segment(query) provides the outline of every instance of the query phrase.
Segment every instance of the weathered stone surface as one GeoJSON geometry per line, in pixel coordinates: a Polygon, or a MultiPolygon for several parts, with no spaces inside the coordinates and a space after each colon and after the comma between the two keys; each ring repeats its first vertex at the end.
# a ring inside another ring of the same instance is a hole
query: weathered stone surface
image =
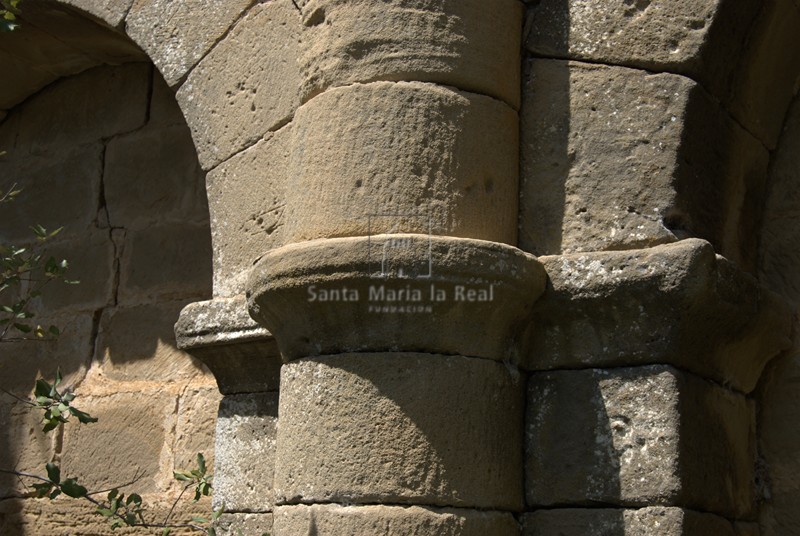
{"type": "Polygon", "coordinates": [[[161,225],[127,233],[121,257],[121,274],[119,292],[119,304],[143,303],[154,300],[201,299],[211,295],[211,249],[209,227],[205,224],[186,223],[161,225]]]}
{"type": "Polygon", "coordinates": [[[800,429],[797,424],[800,413],[800,399],[796,387],[800,377],[800,358],[797,339],[791,351],[772,362],[766,370],[759,389],[759,452],[763,459],[764,469],[761,475],[763,499],[760,515],[763,536],[775,536],[795,533],[800,527],[800,485],[794,476],[800,469],[797,453],[800,448],[800,429]]]}
{"type": "Polygon", "coordinates": [[[733,525],[736,536],[761,536],[761,531],[758,523],[734,522],[733,525]]]}
{"type": "Polygon", "coordinates": [[[216,431],[216,462],[214,484],[214,507],[234,512],[265,512],[272,511],[274,503],[273,478],[275,463],[278,420],[278,392],[225,396],[220,403],[216,431]]]}
{"type": "Polygon", "coordinates": [[[774,294],[760,287],[754,279],[715,254],[708,242],[692,239],[644,250],[580,254],[540,258],[549,276],[548,288],[534,308],[529,337],[532,348],[523,360],[525,368],[536,369],[602,367],[639,364],[670,364],[746,392],[752,391],[767,361],[789,345],[792,316],[790,308],[774,294]]]}
{"type": "Polygon", "coordinates": [[[349,354],[296,361],[282,367],[277,462],[275,466],[276,503],[319,502],[421,504],[508,510],[520,510],[522,505],[521,461],[523,382],[501,363],[457,356],[388,353],[384,354],[349,354]],[[455,411],[464,418],[452,418],[455,411]]]}
{"type": "MultiPolygon", "coordinates": [[[[11,398],[3,392],[0,396],[0,429],[4,430],[0,438],[0,470],[14,470],[34,474],[46,474],[45,464],[51,461],[55,451],[56,436],[52,433],[46,434],[42,431],[41,412],[11,398]]],[[[27,492],[26,486],[30,486],[32,482],[7,474],[0,474],[0,498],[18,496],[27,492]]]]}
{"type": "Polygon", "coordinates": [[[187,305],[181,312],[175,330],[178,347],[201,360],[213,373],[221,393],[228,394],[278,391],[282,359],[275,340],[271,333],[254,321],[248,314],[244,295],[232,298],[198,302],[187,305]]]}
{"type": "Polygon", "coordinates": [[[276,0],[264,3],[257,3],[226,37],[203,59],[178,92],[177,97],[191,129],[203,169],[210,169],[239,151],[258,141],[267,131],[274,130],[289,120],[299,104],[298,90],[300,81],[296,63],[301,18],[290,0],[276,0]]]}
{"type": "Polygon", "coordinates": [[[234,296],[244,292],[246,281],[254,261],[267,251],[285,244],[284,229],[287,219],[285,212],[286,200],[286,185],[290,174],[288,168],[291,137],[290,124],[209,172],[206,183],[212,224],[212,238],[214,261],[214,295],[219,297],[234,296]]]}
{"type": "Polygon", "coordinates": [[[628,249],[651,246],[693,236],[708,239],[720,252],[749,271],[755,270],[758,230],[769,155],[763,146],[730,118],[699,85],[684,77],[668,74],[655,74],[624,68],[548,60],[532,60],[523,86],[522,129],[522,166],[520,247],[537,255],[565,252],[628,249]]]}
{"type": "Polygon", "coordinates": [[[122,35],[96,23],[54,2],[34,2],[27,5],[22,16],[22,23],[16,32],[5,33],[0,43],[0,59],[7,82],[0,89],[0,101],[3,107],[12,107],[60,77],[73,75],[102,63],[120,64],[127,62],[147,60],[146,56],[133,44],[122,35]]]}
{"type": "Polygon", "coordinates": [[[276,510],[274,526],[276,534],[282,536],[304,536],[310,534],[317,534],[329,536],[370,535],[401,536],[481,536],[490,534],[494,536],[518,536],[519,526],[511,513],[449,508],[436,508],[416,506],[381,506],[301,505],[299,506],[280,507],[276,510]]]}
{"type": "Polygon", "coordinates": [[[780,143],[771,161],[768,194],[766,198],[761,236],[759,278],[765,285],[796,303],[800,303],[800,274],[797,269],[800,264],[800,249],[796,246],[800,238],[800,168],[797,149],[800,145],[800,99],[795,99],[786,117],[784,128],[780,143]]]}
{"type": "Polygon", "coordinates": [[[490,96],[504,101],[516,109],[519,105],[519,59],[522,4],[515,0],[449,0],[433,3],[422,0],[412,0],[397,4],[369,1],[311,0],[302,7],[303,23],[302,53],[299,64],[303,80],[302,92],[304,101],[330,87],[380,80],[399,80],[432,82],[490,96]]]}
{"type": "Polygon", "coordinates": [[[154,70],[152,83],[153,83],[150,105],[150,112],[148,120],[148,127],[179,126],[187,127],[186,120],[181,109],[176,100],[176,90],[168,86],[158,71],[154,70]]]}
{"type": "Polygon", "coordinates": [[[696,84],[684,77],[668,74],[652,74],[632,69],[549,60],[533,60],[527,69],[523,89],[523,104],[521,113],[522,173],[520,220],[520,247],[535,254],[647,247],[677,239],[664,221],[677,200],[673,182],[683,129],[686,104],[696,84]]]}
{"type": "Polygon", "coordinates": [[[65,427],[62,451],[62,475],[75,477],[84,485],[93,489],[104,489],[132,481],[137,477],[136,488],[139,493],[149,493],[166,490],[172,481],[172,457],[168,446],[173,444],[175,396],[157,389],[132,392],[120,393],[105,397],[81,396],[78,408],[99,419],[97,423],[81,426],[65,427]]]}
{"type": "Polygon", "coordinates": [[[223,534],[238,534],[238,530],[244,535],[254,535],[273,534],[273,513],[263,514],[241,513],[239,514],[224,514],[219,518],[218,523],[223,534]]]}
{"type": "MultiPolygon", "coordinates": [[[[736,58],[739,67],[728,87],[729,95],[724,101],[741,123],[771,149],[774,149],[780,134],[786,112],[797,90],[800,79],[800,38],[796,30],[800,25],[800,8],[795,2],[765,1],[760,3],[761,9],[749,33],[743,53],[736,58]]],[[[735,10],[740,7],[737,3],[729,7],[735,10]]]]}
{"type": "Polygon", "coordinates": [[[203,0],[191,3],[168,0],[135,0],[126,18],[126,32],[148,55],[161,72],[169,86],[175,86],[181,79],[214,45],[217,41],[253,2],[249,0],[203,0]]]}
{"type": "Polygon", "coordinates": [[[637,510],[591,509],[562,509],[546,510],[525,514],[523,518],[523,536],[529,536],[633,536],[736,536],[733,528],[729,522],[723,518],[708,514],[677,508],[652,507],[637,510]]]}
{"type": "Polygon", "coordinates": [[[134,0],[59,0],[60,3],[75,7],[96,17],[112,27],[116,27],[120,26],[132,5],[134,0]]]}
{"type": "Polygon", "coordinates": [[[104,193],[110,226],[129,229],[141,229],[157,223],[168,221],[185,222],[208,222],[208,210],[202,175],[188,129],[184,126],[148,128],[110,140],[105,151],[104,193]]]}
{"type": "Polygon", "coordinates": [[[714,512],[730,517],[751,515],[754,511],[755,419],[753,406],[745,398],[670,367],[649,367],[538,373],[531,375],[528,389],[526,451],[526,493],[529,506],[613,504],[622,506],[673,505],[714,512]]]}
{"type": "Polygon", "coordinates": [[[18,112],[20,129],[14,146],[5,148],[16,155],[41,154],[51,157],[57,149],[70,151],[79,144],[90,143],[141,127],[146,119],[149,88],[150,66],[144,63],[132,63],[116,67],[103,67],[92,69],[47,88],[25,103],[18,112]]]}
{"type": "Polygon", "coordinates": [[[62,315],[50,316],[37,315],[34,320],[47,328],[52,325],[58,326],[62,334],[57,338],[44,341],[31,341],[3,344],[2,353],[0,360],[0,388],[26,398],[32,392],[36,381],[41,376],[53,382],[56,371],[60,368],[64,379],[63,386],[75,387],[84,377],[91,359],[93,348],[92,334],[93,330],[93,314],[88,312],[81,314],[74,312],[69,312],[62,315]]]}
{"type": "MultiPolygon", "coordinates": [[[[109,536],[109,534],[124,536],[140,536],[143,531],[142,527],[111,529],[109,520],[97,513],[95,508],[87,502],[73,499],[62,495],[53,501],[46,499],[5,500],[0,502],[0,532],[5,536],[52,535],[65,536],[79,534],[83,536],[109,536]]],[[[187,522],[194,516],[207,516],[210,506],[204,499],[195,504],[190,501],[183,501],[172,514],[171,519],[181,522],[187,522]]],[[[148,507],[146,513],[147,519],[158,522],[164,519],[171,507],[172,501],[159,499],[154,495],[145,495],[144,500],[148,507]]],[[[193,530],[184,528],[171,530],[170,535],[181,536],[190,536],[198,534],[193,530]]],[[[260,532],[253,535],[261,536],[260,532]]]]}
{"type": "MultiPolygon", "coordinates": [[[[219,405],[221,396],[213,384],[209,385],[196,384],[187,388],[180,396],[178,401],[175,432],[174,457],[174,467],[178,469],[188,469],[197,467],[197,453],[203,454],[209,473],[211,468],[215,466],[216,455],[215,448],[215,429],[217,418],[216,409],[219,405]]],[[[214,489],[216,493],[220,474],[214,470],[214,489]]]]}
{"type": "Polygon", "coordinates": [[[70,263],[65,277],[80,281],[80,284],[53,283],[48,285],[40,297],[34,299],[31,303],[33,309],[43,314],[50,314],[71,311],[94,311],[113,303],[115,296],[115,251],[109,232],[105,230],[93,230],[82,236],[67,240],[52,241],[44,250],[48,258],[51,256],[58,260],[66,259],[70,263]]]}
{"type": "Polygon", "coordinates": [[[83,234],[91,227],[97,218],[101,184],[103,147],[98,143],[75,148],[56,157],[51,154],[44,156],[34,156],[19,154],[5,147],[10,153],[5,157],[0,157],[0,191],[5,193],[15,185],[22,190],[15,202],[2,205],[3,223],[0,229],[0,236],[4,242],[19,244],[35,242],[35,236],[29,226],[38,223],[51,231],[64,226],[58,238],[83,234]]]}
{"type": "Polygon", "coordinates": [[[287,212],[293,216],[286,226],[287,241],[294,242],[319,238],[376,234],[383,232],[429,233],[516,244],[518,188],[518,119],[512,108],[494,99],[430,84],[398,82],[377,82],[329,90],[308,102],[297,111],[293,122],[292,161],[287,189],[287,212]]]}
{"type": "Polygon", "coordinates": [[[95,359],[99,364],[104,375],[111,380],[123,382],[132,381],[184,382],[198,378],[204,374],[204,369],[201,363],[186,353],[177,349],[173,329],[173,324],[185,302],[164,302],[155,304],[146,304],[137,306],[105,309],[102,314],[97,341],[95,359]]]}
{"type": "Polygon", "coordinates": [[[728,91],[732,76],[738,65],[750,25],[761,4],[758,0],[626,0],[622,2],[606,2],[602,0],[592,0],[583,2],[541,2],[531,9],[526,27],[526,47],[538,56],[589,60],[598,63],[628,65],[659,72],[667,71],[685,74],[701,81],[719,96],[728,91]]]}
{"type": "Polygon", "coordinates": [[[323,240],[289,245],[267,253],[254,268],[248,287],[250,314],[274,334],[284,359],[359,351],[419,351],[473,356],[500,360],[509,359],[518,352],[517,337],[532,305],[544,288],[544,271],[535,258],[505,244],[448,237],[397,234],[323,240]]]}

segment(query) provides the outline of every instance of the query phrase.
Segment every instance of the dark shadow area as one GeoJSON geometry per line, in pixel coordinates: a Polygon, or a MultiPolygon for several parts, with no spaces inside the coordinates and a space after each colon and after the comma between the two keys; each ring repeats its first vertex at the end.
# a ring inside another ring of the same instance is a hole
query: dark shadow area
{"type": "MultiPolygon", "coordinates": [[[[43,249],[47,254],[70,261],[69,277],[80,280],[80,285],[50,285],[33,304],[38,323],[59,325],[63,334],[55,341],[0,344],[0,387],[22,397],[28,396],[38,376],[52,379],[58,367],[64,373],[64,385],[86,389],[86,371],[97,368],[107,380],[120,382],[185,380],[203,373],[200,362],[177,350],[172,327],[182,306],[189,302],[208,298],[211,293],[211,244],[204,178],[184,119],[169,88],[141,50],[122,34],[52,2],[25,2],[20,31],[0,35],[0,69],[6,74],[0,96],[0,160],[0,191],[15,185],[22,191],[14,202],[0,206],[0,243],[35,247],[31,224],[65,228],[43,249]]],[[[4,395],[0,401],[0,467],[42,473],[46,462],[59,453],[65,438],[42,435],[39,415],[4,395]]],[[[26,493],[13,476],[0,475],[0,534],[26,534],[26,514],[13,498],[26,493]]],[[[0,293],[0,305],[12,300],[8,293],[0,293]]]]}
{"type": "Polygon", "coordinates": [[[522,102],[520,112],[520,185],[519,248],[536,255],[557,254],[561,252],[564,209],[566,202],[566,186],[572,159],[569,153],[569,141],[571,116],[570,97],[570,76],[568,62],[525,51],[526,33],[532,31],[533,19],[541,9],[555,10],[559,24],[554,25],[552,48],[558,50],[565,48],[569,35],[570,14],[567,0],[533,2],[528,8],[523,33],[522,84],[522,102]]]}

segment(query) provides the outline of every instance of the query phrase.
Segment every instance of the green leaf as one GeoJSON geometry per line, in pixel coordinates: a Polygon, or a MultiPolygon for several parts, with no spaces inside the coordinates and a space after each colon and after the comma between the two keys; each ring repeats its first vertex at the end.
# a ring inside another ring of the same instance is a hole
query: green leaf
{"type": "Polygon", "coordinates": [[[68,479],[61,483],[60,487],[64,494],[70,497],[75,498],[84,498],[87,494],[87,489],[79,484],[77,482],[75,479],[68,479]]]}
{"type": "Polygon", "coordinates": [[[57,420],[48,420],[43,428],[43,432],[46,433],[51,431],[58,427],[59,423],[57,420]]]}
{"type": "Polygon", "coordinates": [[[107,499],[109,502],[113,500],[117,496],[119,492],[117,488],[110,490],[107,496],[107,499]]]}
{"type": "Polygon", "coordinates": [[[174,471],[173,474],[175,479],[181,481],[193,481],[194,479],[191,474],[185,471],[174,471]]]}
{"type": "Polygon", "coordinates": [[[18,330],[23,333],[29,333],[33,330],[32,329],[31,327],[24,324],[17,323],[13,323],[14,327],[18,330]]]}
{"type": "Polygon", "coordinates": [[[198,523],[209,523],[209,520],[203,517],[195,516],[196,517],[192,517],[191,520],[198,523]]]}
{"type": "Polygon", "coordinates": [[[206,465],[204,457],[202,453],[198,453],[197,456],[197,461],[199,469],[201,475],[205,475],[206,471],[206,465]]]}
{"type": "Polygon", "coordinates": [[[57,368],[54,386],[57,386],[62,382],[63,378],[61,373],[60,368],[57,368]]]}
{"type": "Polygon", "coordinates": [[[53,484],[60,484],[60,468],[56,465],[52,463],[47,463],[46,466],[48,477],[53,484]]]}
{"type": "Polygon", "coordinates": [[[126,502],[126,505],[131,505],[129,504],[133,503],[138,506],[142,505],[142,500],[141,496],[135,493],[132,493],[128,498],[126,502]]]}
{"type": "Polygon", "coordinates": [[[52,484],[46,483],[42,483],[38,484],[34,484],[33,487],[36,491],[36,498],[42,498],[47,496],[52,488],[52,484]]]}
{"type": "Polygon", "coordinates": [[[108,518],[112,517],[115,514],[112,510],[105,508],[98,507],[96,512],[105,517],[108,518]]]}
{"type": "Polygon", "coordinates": [[[50,326],[48,330],[50,334],[54,336],[58,336],[60,335],[60,331],[58,327],[53,325],[51,326],[50,326]]]}
{"type": "Polygon", "coordinates": [[[169,536],[171,532],[171,529],[169,528],[165,528],[162,533],[162,536],[169,536]]]}

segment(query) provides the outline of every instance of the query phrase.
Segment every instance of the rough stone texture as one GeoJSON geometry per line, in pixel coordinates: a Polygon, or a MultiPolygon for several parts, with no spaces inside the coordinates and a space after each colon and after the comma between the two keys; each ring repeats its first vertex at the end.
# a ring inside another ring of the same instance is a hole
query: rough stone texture
{"type": "Polygon", "coordinates": [[[195,150],[190,141],[188,129],[184,126],[148,128],[112,139],[107,146],[104,163],[104,193],[110,226],[131,229],[141,229],[151,225],[168,221],[180,222],[191,221],[199,222],[208,221],[208,212],[205,192],[195,150]]]}
{"type": "Polygon", "coordinates": [[[141,231],[128,231],[121,257],[121,274],[119,292],[119,302],[126,304],[141,303],[160,299],[166,301],[185,298],[204,298],[211,293],[211,246],[207,224],[170,224],[151,226],[141,231]],[[159,270],[152,270],[154,265],[158,266],[159,270]]]}
{"type": "Polygon", "coordinates": [[[244,292],[247,278],[254,261],[266,252],[284,244],[284,227],[288,219],[285,213],[286,199],[286,184],[290,177],[288,168],[291,137],[291,127],[287,126],[220,165],[208,174],[206,186],[208,193],[212,223],[212,238],[214,261],[214,295],[220,297],[234,296],[244,292]]]}
{"type": "Polygon", "coordinates": [[[191,129],[203,169],[209,169],[260,139],[266,132],[274,130],[288,121],[299,104],[298,91],[300,80],[296,64],[301,18],[290,0],[275,0],[264,3],[257,3],[225,38],[200,63],[180,89],[177,96],[191,129]]]}
{"type": "Polygon", "coordinates": [[[752,391],[767,361],[790,344],[792,313],[787,304],[723,258],[717,257],[708,242],[692,239],[644,250],[580,254],[540,258],[549,276],[547,289],[535,306],[529,334],[530,350],[523,358],[524,367],[532,369],[603,367],[638,364],[671,364],[745,392],[752,391]]]}
{"type": "Polygon", "coordinates": [[[65,259],[70,263],[66,275],[81,282],[77,284],[50,284],[39,298],[35,298],[32,302],[33,310],[46,314],[61,312],[96,310],[111,304],[115,298],[115,256],[114,247],[107,230],[93,230],[80,237],[54,242],[45,249],[48,257],[52,256],[58,260],[65,259]]]}
{"type": "Polygon", "coordinates": [[[300,360],[283,366],[282,372],[277,461],[275,468],[276,503],[321,502],[417,504],[518,510],[522,507],[521,454],[524,382],[501,363],[471,358],[425,354],[346,354],[337,356],[300,360]],[[464,418],[452,418],[455,411],[464,418]]]}
{"type": "Polygon", "coordinates": [[[547,60],[533,60],[529,65],[525,78],[521,116],[522,172],[520,219],[520,247],[535,254],[647,247],[677,239],[664,222],[675,202],[676,193],[672,184],[681,140],[685,106],[695,84],[687,78],[668,74],[652,74],[631,69],[547,60]]]}
{"type": "Polygon", "coordinates": [[[795,30],[800,24],[800,7],[794,2],[772,0],[762,2],[761,11],[748,36],[747,45],[742,56],[738,58],[740,68],[729,90],[731,95],[726,101],[732,112],[742,123],[771,149],[776,146],[787,110],[797,91],[800,80],[800,38],[795,30]]]}
{"type": "Polygon", "coordinates": [[[280,379],[281,356],[274,338],[269,331],[259,325],[248,314],[245,296],[239,296],[232,298],[190,303],[182,310],[174,329],[179,347],[199,359],[211,370],[222,394],[253,393],[278,390],[280,379]]]}
{"type": "MultiPolygon", "coordinates": [[[[800,413],[800,397],[796,388],[800,372],[800,348],[797,335],[799,329],[795,323],[794,346],[787,353],[771,363],[764,375],[759,391],[760,410],[759,415],[760,452],[764,459],[766,469],[764,499],[760,518],[763,536],[773,536],[800,532],[800,487],[792,476],[800,470],[797,453],[800,448],[800,428],[797,424],[800,413]]],[[[797,162],[797,149],[800,145],[800,102],[796,98],[787,116],[783,133],[771,164],[770,191],[766,204],[761,250],[760,281],[796,304],[800,303],[800,280],[797,268],[800,262],[797,245],[800,220],[800,175],[797,162]]]]}
{"type": "Polygon", "coordinates": [[[540,296],[545,284],[542,267],[535,258],[505,244],[448,237],[398,234],[366,237],[321,240],[289,245],[267,253],[254,268],[248,287],[249,314],[275,334],[282,355],[287,360],[305,356],[370,351],[418,351],[510,360],[518,354],[517,339],[533,302],[540,296]]]}
{"type": "Polygon", "coordinates": [[[299,505],[301,506],[280,507],[276,510],[274,526],[276,536],[303,536],[311,534],[322,536],[346,536],[358,534],[368,535],[403,536],[482,536],[490,534],[494,536],[518,536],[519,526],[511,513],[448,508],[384,506],[299,505]]]}
{"type": "Polygon", "coordinates": [[[218,522],[223,534],[237,534],[239,530],[244,535],[254,535],[273,534],[273,514],[263,514],[242,513],[238,514],[224,514],[219,518],[218,522]]]}
{"type": "Polygon", "coordinates": [[[796,246],[800,238],[800,180],[800,166],[798,166],[798,147],[800,147],[800,99],[795,99],[786,117],[784,128],[780,143],[770,163],[769,189],[764,214],[760,248],[759,278],[767,286],[796,303],[800,303],[800,278],[796,267],[800,264],[800,249],[796,246]]]}
{"type": "Polygon", "coordinates": [[[755,269],[759,218],[769,156],[764,147],[734,122],[697,84],[684,77],[668,74],[654,74],[626,68],[547,60],[532,60],[523,87],[522,128],[522,172],[520,226],[520,247],[537,255],[565,252],[628,249],[652,246],[692,235],[710,240],[720,252],[750,271],[755,269]]]}
{"type": "Polygon", "coordinates": [[[23,101],[29,96],[63,76],[70,76],[102,63],[113,64],[147,60],[146,56],[132,43],[122,35],[83,17],[71,10],[51,2],[31,2],[24,8],[21,27],[13,33],[5,33],[0,41],[0,59],[7,82],[0,89],[0,107],[9,108],[23,101]]]}
{"type": "Polygon", "coordinates": [[[216,431],[216,461],[214,485],[214,507],[233,512],[272,512],[274,502],[273,477],[275,462],[278,421],[278,392],[235,395],[225,396],[220,403],[216,431]]]}
{"type": "Polygon", "coordinates": [[[184,352],[177,349],[173,329],[174,321],[185,302],[165,302],[163,303],[105,309],[100,320],[95,359],[99,363],[104,376],[114,381],[130,381],[185,382],[202,376],[205,372],[201,364],[184,352]]]}
{"type": "MultiPolygon", "coordinates": [[[[174,467],[178,469],[188,469],[197,467],[197,453],[203,454],[208,469],[215,467],[216,454],[215,443],[215,429],[217,417],[213,410],[222,397],[207,375],[207,385],[203,386],[195,383],[182,393],[178,402],[177,414],[175,430],[174,461],[174,467]]],[[[214,486],[215,492],[218,487],[220,473],[215,471],[214,486]]]]}
{"type": "MultiPolygon", "coordinates": [[[[97,514],[95,508],[88,503],[62,496],[53,501],[45,499],[10,500],[0,501],[0,532],[5,536],[23,536],[38,535],[71,536],[77,534],[81,536],[142,536],[143,528],[123,528],[112,530],[107,519],[97,514]]],[[[194,516],[207,516],[210,506],[205,499],[197,503],[186,502],[173,512],[173,519],[187,523],[194,516]]],[[[171,505],[170,501],[157,501],[155,495],[145,495],[144,499],[148,506],[148,519],[155,521],[163,520],[169,511],[171,505]]],[[[195,536],[198,532],[188,529],[175,529],[169,533],[175,536],[195,536]]],[[[261,532],[253,535],[260,536],[261,532]]]]}
{"type": "MultiPolygon", "coordinates": [[[[187,180],[182,184],[150,176],[144,192],[122,182],[143,181],[141,176],[120,172],[123,152],[136,155],[137,163],[126,166],[169,171],[171,157],[185,156],[191,141],[176,104],[163,81],[154,81],[150,93],[152,66],[132,65],[123,67],[94,69],[55,84],[13,110],[0,127],[0,145],[10,152],[2,163],[3,188],[16,181],[24,191],[14,203],[4,205],[2,224],[2,241],[31,240],[26,225],[41,223],[51,229],[61,225],[66,228],[48,244],[48,252],[71,261],[70,276],[82,282],[75,286],[48,285],[35,307],[48,313],[33,319],[46,326],[57,325],[63,333],[56,341],[3,346],[0,350],[0,387],[26,397],[39,376],[51,378],[59,366],[65,377],[63,386],[77,391],[76,406],[102,419],[100,423],[81,426],[68,424],[63,438],[57,434],[52,448],[39,448],[44,440],[47,447],[54,435],[42,436],[36,412],[29,421],[13,406],[0,403],[0,466],[43,474],[45,461],[62,459],[65,476],[79,476],[97,490],[122,484],[140,470],[146,474],[134,487],[153,508],[153,513],[162,520],[180,489],[173,484],[172,469],[193,465],[198,450],[213,461],[213,432],[218,398],[211,379],[186,354],[176,351],[172,326],[186,298],[210,296],[211,247],[197,253],[197,235],[208,244],[210,234],[206,212],[202,210],[200,166],[184,157],[185,165],[171,165],[187,180]],[[113,225],[143,226],[146,219],[153,225],[145,231],[109,227],[108,212],[128,217],[114,219],[113,225]],[[123,305],[117,303],[117,289],[121,280],[126,286],[123,305]],[[185,245],[184,251],[176,251],[172,241],[185,245]],[[125,203],[142,208],[138,216],[125,203]],[[153,204],[155,209],[143,214],[145,206],[153,204]],[[193,202],[184,197],[193,191],[193,202]]],[[[79,501],[53,504],[28,500],[0,502],[0,535],[57,534],[106,535],[110,530],[108,523],[79,501]]],[[[207,499],[195,506],[178,508],[178,518],[189,520],[191,513],[208,515],[211,500],[207,499]]],[[[11,298],[3,291],[0,301],[4,306],[11,298]]],[[[32,3],[30,12],[49,2],[32,3]]],[[[3,495],[9,479],[0,479],[3,495]]]]}
{"type": "MultiPolygon", "coordinates": [[[[42,433],[41,414],[37,411],[33,411],[27,406],[10,398],[5,393],[0,400],[0,427],[7,432],[0,439],[0,469],[15,468],[19,471],[40,474],[45,473],[45,463],[50,460],[55,452],[56,437],[52,434],[47,435],[42,433]]],[[[0,498],[18,496],[28,491],[23,483],[17,477],[6,474],[0,474],[0,498]]]]}
{"type": "Polygon", "coordinates": [[[713,512],[730,517],[750,516],[754,513],[755,419],[753,405],[743,397],[670,367],[650,367],[538,373],[531,375],[528,388],[526,451],[526,493],[529,506],[614,504],[622,506],[673,505],[713,512]]]}
{"type": "Polygon", "coordinates": [[[287,241],[294,242],[319,238],[362,236],[384,232],[429,233],[516,244],[518,188],[518,119],[513,109],[494,99],[430,84],[399,82],[377,82],[329,90],[308,102],[297,111],[293,123],[292,160],[287,188],[287,212],[293,216],[286,229],[287,241]],[[399,218],[369,216],[399,214],[399,218]]]}
{"type": "Polygon", "coordinates": [[[175,86],[184,76],[214,45],[229,29],[248,7],[253,4],[253,0],[202,0],[195,2],[164,0],[135,0],[126,19],[126,32],[148,55],[170,86],[175,86]]]}
{"type": "Polygon", "coordinates": [[[36,154],[52,157],[54,152],[68,150],[85,143],[94,143],[101,139],[136,129],[144,125],[146,119],[150,66],[144,63],[134,63],[116,67],[99,67],[64,80],[42,91],[12,114],[18,117],[18,131],[14,145],[4,147],[13,156],[36,154]]]}
{"type": "Polygon", "coordinates": [[[599,63],[627,65],[659,72],[677,72],[701,81],[720,97],[727,92],[738,65],[750,25],[761,4],[758,0],[626,0],[622,2],[606,2],[602,0],[591,0],[582,2],[541,2],[530,10],[526,33],[526,45],[529,51],[541,56],[588,60],[599,63]]]}
{"type": "Polygon", "coordinates": [[[75,7],[96,17],[112,27],[116,27],[120,26],[131,7],[134,0],[59,0],[60,3],[75,7]]]}
{"type": "Polygon", "coordinates": [[[546,510],[525,514],[523,518],[523,536],[709,536],[737,536],[729,522],[723,518],[708,514],[677,508],[652,507],[637,510],[609,509],[562,509],[546,510]]]}
{"type": "Polygon", "coordinates": [[[78,407],[99,419],[98,423],[82,426],[65,427],[62,451],[62,475],[76,478],[84,485],[93,489],[105,489],[139,478],[136,487],[140,494],[166,490],[172,478],[172,458],[168,447],[173,441],[176,397],[169,393],[151,390],[115,394],[105,397],[82,397],[78,407]]]}
{"type": "Polygon", "coordinates": [[[376,3],[372,1],[312,0],[303,6],[302,54],[299,60],[304,101],[330,87],[380,80],[399,80],[433,82],[500,99],[515,108],[519,107],[519,59],[522,4],[515,0],[449,0],[433,3],[423,0],[412,0],[399,3],[376,3]]]}
{"type": "Polygon", "coordinates": [[[0,362],[0,388],[20,396],[28,396],[33,390],[36,380],[42,376],[52,382],[56,371],[60,366],[64,380],[64,386],[74,386],[82,380],[86,373],[93,349],[92,333],[93,327],[93,314],[70,312],[62,315],[50,316],[37,316],[34,320],[44,326],[57,325],[62,332],[58,338],[45,341],[28,341],[11,344],[3,344],[0,362]]]}
{"type": "Polygon", "coordinates": [[[0,158],[0,191],[7,192],[15,184],[22,188],[16,202],[3,205],[3,224],[0,233],[2,240],[21,244],[35,242],[35,236],[29,227],[33,221],[51,231],[63,226],[62,236],[77,235],[87,232],[97,218],[101,184],[103,147],[97,143],[77,147],[56,157],[51,154],[44,156],[17,155],[14,151],[5,147],[9,154],[0,158]]]}

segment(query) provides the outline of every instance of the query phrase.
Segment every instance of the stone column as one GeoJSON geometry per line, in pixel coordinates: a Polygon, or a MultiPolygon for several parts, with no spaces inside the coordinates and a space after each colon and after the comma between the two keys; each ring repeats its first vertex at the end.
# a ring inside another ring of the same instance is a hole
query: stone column
{"type": "Polygon", "coordinates": [[[535,258],[517,249],[519,50],[522,8],[517,0],[472,0],[391,2],[315,0],[300,3],[304,24],[301,44],[302,105],[293,118],[287,205],[286,246],[266,252],[254,268],[247,288],[251,315],[274,334],[283,357],[275,474],[275,534],[281,536],[313,534],[518,534],[514,513],[524,508],[522,450],[524,379],[515,366],[520,352],[516,337],[544,286],[544,270],[535,258]]]}

